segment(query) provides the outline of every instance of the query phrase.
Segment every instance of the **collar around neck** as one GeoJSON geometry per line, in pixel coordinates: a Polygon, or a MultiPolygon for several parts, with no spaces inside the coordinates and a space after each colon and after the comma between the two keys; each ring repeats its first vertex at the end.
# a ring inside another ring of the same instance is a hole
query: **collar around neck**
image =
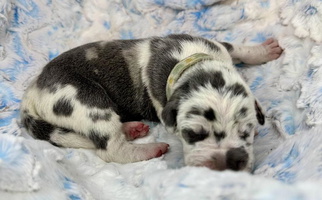
{"type": "Polygon", "coordinates": [[[182,60],[178,63],[175,66],[170,73],[170,75],[168,76],[166,88],[166,94],[167,100],[169,100],[174,91],[173,88],[175,84],[184,72],[186,70],[199,62],[206,60],[212,60],[213,58],[212,56],[204,53],[196,53],[182,60]]]}

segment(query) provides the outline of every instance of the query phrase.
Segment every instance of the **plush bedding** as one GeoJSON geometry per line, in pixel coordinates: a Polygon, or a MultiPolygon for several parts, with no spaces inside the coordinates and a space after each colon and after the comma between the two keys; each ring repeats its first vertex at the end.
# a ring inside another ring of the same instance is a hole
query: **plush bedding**
{"type": "Polygon", "coordinates": [[[322,0],[226,0],[89,0],[0,0],[0,7],[0,200],[65,199],[77,200],[100,199],[223,199],[227,200],[236,199],[322,199],[322,26],[322,0]],[[150,135],[137,141],[143,143],[163,140],[171,145],[170,151],[163,157],[141,162],[123,165],[114,163],[105,163],[90,150],[72,149],[60,149],[44,141],[35,140],[29,136],[19,122],[19,106],[24,91],[30,82],[41,70],[44,65],[61,53],[78,45],[98,40],[127,39],[167,35],[172,33],[187,33],[215,40],[250,45],[258,44],[271,37],[276,38],[284,49],[282,56],[277,60],[258,66],[236,65],[238,69],[262,105],[266,113],[266,125],[258,127],[259,134],[255,139],[254,147],[256,160],[253,173],[225,171],[218,172],[203,168],[183,166],[183,158],[180,142],[173,136],[167,133],[162,125],[148,122],[151,127],[150,135]]]}

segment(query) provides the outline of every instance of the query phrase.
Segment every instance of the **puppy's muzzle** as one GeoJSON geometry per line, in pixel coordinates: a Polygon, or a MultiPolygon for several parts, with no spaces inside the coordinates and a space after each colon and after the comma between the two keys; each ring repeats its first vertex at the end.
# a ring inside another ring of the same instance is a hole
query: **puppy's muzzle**
{"type": "Polygon", "coordinates": [[[211,169],[221,171],[228,169],[235,171],[239,171],[245,169],[247,165],[249,158],[248,154],[245,150],[244,148],[232,148],[227,151],[218,151],[214,153],[210,160],[205,161],[202,165],[211,169]]]}

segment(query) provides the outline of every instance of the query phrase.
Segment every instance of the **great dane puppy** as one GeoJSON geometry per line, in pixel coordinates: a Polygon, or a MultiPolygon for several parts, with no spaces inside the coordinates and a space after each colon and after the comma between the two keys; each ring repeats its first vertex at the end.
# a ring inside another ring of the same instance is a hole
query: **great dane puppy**
{"type": "Polygon", "coordinates": [[[107,162],[129,163],[158,157],[167,152],[169,145],[165,143],[133,144],[129,141],[145,136],[149,130],[148,126],[139,121],[143,119],[153,121],[161,121],[168,131],[177,135],[183,143],[185,164],[193,166],[204,166],[217,170],[250,170],[253,162],[253,141],[256,124],[264,124],[265,119],[258,102],[245,82],[234,67],[233,62],[243,62],[249,64],[258,64],[270,61],[279,57],[282,51],[277,42],[271,38],[259,46],[241,46],[218,42],[188,35],[183,34],[164,37],[153,37],[144,39],[128,40],[103,41],[86,44],[65,52],[47,64],[40,75],[35,79],[26,91],[21,104],[21,119],[27,130],[36,138],[48,141],[55,145],[63,147],[96,149],[97,155],[107,162]]]}

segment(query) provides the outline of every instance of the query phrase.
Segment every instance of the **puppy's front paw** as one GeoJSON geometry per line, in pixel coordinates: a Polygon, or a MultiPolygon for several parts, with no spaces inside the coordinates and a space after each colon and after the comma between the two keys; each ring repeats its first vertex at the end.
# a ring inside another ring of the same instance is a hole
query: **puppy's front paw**
{"type": "Polygon", "coordinates": [[[127,140],[133,140],[137,138],[143,137],[147,135],[149,131],[149,126],[141,122],[127,122],[123,123],[123,130],[126,136],[127,140]]]}
{"type": "Polygon", "coordinates": [[[279,46],[278,41],[272,38],[269,39],[265,41],[265,42],[261,44],[265,49],[266,52],[264,56],[266,57],[265,59],[265,63],[266,62],[279,58],[283,51],[281,47],[279,46]]]}

